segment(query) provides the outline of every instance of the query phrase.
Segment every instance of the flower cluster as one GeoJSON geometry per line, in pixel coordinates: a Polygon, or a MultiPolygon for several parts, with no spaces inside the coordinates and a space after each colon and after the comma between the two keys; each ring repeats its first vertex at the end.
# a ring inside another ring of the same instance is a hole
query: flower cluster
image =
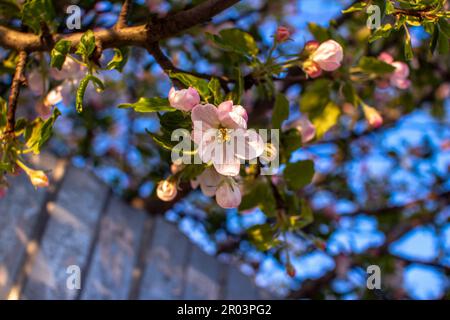
{"type": "Polygon", "coordinates": [[[378,57],[378,59],[390,65],[396,69],[386,78],[378,82],[378,87],[383,88],[390,86],[395,87],[399,89],[408,89],[412,82],[408,79],[410,72],[408,65],[406,63],[399,61],[394,61],[394,59],[389,53],[383,52],[378,57]]]}
{"type": "MultiPolygon", "coordinates": [[[[193,129],[191,133],[191,138],[198,145],[197,153],[202,162],[208,165],[204,172],[190,182],[193,188],[199,187],[206,196],[215,196],[218,204],[224,208],[235,208],[239,206],[242,198],[240,189],[236,180],[239,175],[242,160],[251,160],[261,156],[264,152],[266,146],[262,138],[256,131],[247,129],[248,116],[245,108],[240,105],[236,105],[230,100],[221,103],[217,106],[207,103],[201,103],[199,94],[196,89],[191,87],[181,90],[171,89],[168,96],[171,107],[186,112],[190,112],[193,129]],[[237,139],[244,143],[235,143],[237,139]]],[[[174,199],[176,195],[177,182],[172,178],[159,182],[157,194],[161,200],[170,201],[174,199]]],[[[272,149],[271,155],[275,154],[272,149]]]]}

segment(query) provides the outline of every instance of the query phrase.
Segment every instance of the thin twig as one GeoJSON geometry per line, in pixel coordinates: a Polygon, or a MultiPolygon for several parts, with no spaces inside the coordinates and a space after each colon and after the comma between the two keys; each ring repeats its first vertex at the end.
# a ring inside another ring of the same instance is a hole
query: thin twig
{"type": "Polygon", "coordinates": [[[20,51],[18,61],[15,72],[12,82],[11,87],[8,103],[7,122],[6,127],[5,134],[10,134],[14,135],[15,127],[15,117],[18,99],[20,91],[20,87],[23,81],[24,77],[24,70],[27,58],[27,53],[24,51],[20,51]]]}

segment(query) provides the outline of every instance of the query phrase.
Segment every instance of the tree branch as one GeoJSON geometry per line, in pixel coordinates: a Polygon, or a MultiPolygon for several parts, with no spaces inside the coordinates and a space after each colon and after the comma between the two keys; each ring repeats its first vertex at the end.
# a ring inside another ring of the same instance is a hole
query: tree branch
{"type": "MultiPolygon", "coordinates": [[[[103,48],[108,48],[124,46],[132,46],[145,47],[150,43],[159,41],[168,38],[197,25],[207,22],[213,17],[240,1],[241,0],[207,0],[194,7],[165,17],[160,19],[154,19],[151,23],[117,29],[102,29],[94,31],[95,38],[103,43],[103,48]]],[[[52,49],[46,42],[42,41],[41,37],[38,35],[17,31],[4,26],[0,26],[0,46],[10,49],[29,52],[42,51],[48,51],[52,49]]],[[[83,32],[68,34],[57,34],[53,36],[54,43],[62,39],[70,41],[73,49],[76,48],[83,34],[83,32]]]]}
{"type": "Polygon", "coordinates": [[[19,54],[18,61],[13,79],[12,80],[11,89],[8,102],[7,122],[5,132],[6,135],[14,135],[15,127],[15,117],[19,93],[20,93],[20,87],[24,79],[24,70],[27,58],[27,53],[24,51],[20,51],[19,54]]]}

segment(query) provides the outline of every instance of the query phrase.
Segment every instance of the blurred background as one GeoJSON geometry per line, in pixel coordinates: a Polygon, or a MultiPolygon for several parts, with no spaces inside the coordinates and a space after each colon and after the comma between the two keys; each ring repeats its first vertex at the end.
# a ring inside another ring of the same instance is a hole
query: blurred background
{"type": "MultiPolygon", "coordinates": [[[[159,120],[154,116],[116,108],[120,103],[136,101],[140,97],[167,96],[171,84],[166,75],[145,50],[132,48],[124,72],[106,71],[101,74],[106,83],[106,90],[100,94],[88,88],[84,114],[76,114],[73,102],[57,104],[62,113],[55,125],[54,137],[49,143],[49,150],[80,168],[90,168],[118,194],[134,206],[145,209],[150,214],[162,214],[207,253],[218,256],[221,261],[238,261],[244,274],[255,277],[256,283],[280,297],[342,299],[387,298],[444,299],[449,297],[450,249],[450,102],[449,56],[429,56],[427,49],[429,38],[420,26],[411,29],[415,58],[410,64],[412,86],[407,90],[365,88],[370,104],[383,111],[384,125],[378,129],[368,130],[364,120],[352,122],[352,105],[341,104],[343,114],[338,124],[320,140],[307,145],[294,152],[291,160],[314,159],[316,168],[315,182],[304,191],[314,211],[315,222],[297,233],[288,233],[286,240],[296,272],[295,278],[289,277],[285,269],[285,255],[279,250],[260,251],[249,240],[245,230],[267,219],[259,209],[243,212],[222,209],[198,191],[193,191],[168,210],[154,207],[154,188],[160,177],[170,171],[167,155],[156,145],[145,131],[158,132],[159,120]],[[366,289],[366,266],[380,265],[382,272],[382,290],[374,292],[366,289]],[[320,248],[312,244],[317,238],[327,245],[320,248]]],[[[245,0],[214,18],[210,23],[162,43],[162,48],[175,64],[183,69],[212,74],[227,74],[227,57],[208,41],[204,32],[216,33],[224,28],[237,27],[249,32],[257,39],[261,49],[268,49],[273,41],[272,36],[279,25],[289,26],[294,31],[292,40],[282,47],[280,53],[293,54],[301,52],[306,41],[313,39],[308,28],[308,22],[325,27],[332,26],[347,45],[345,49],[346,62],[352,64],[362,53],[375,55],[387,50],[398,60],[404,57],[397,47],[401,38],[380,41],[368,46],[364,15],[343,16],[341,12],[352,1],[328,0],[285,0],[271,1],[245,0]]],[[[121,7],[121,1],[70,1],[82,7],[82,29],[113,26],[121,7]]],[[[198,1],[136,0],[130,22],[135,23],[145,21],[149,11],[158,16],[187,7],[198,1]]],[[[264,107],[264,96],[254,87],[245,93],[243,104],[249,112],[252,127],[260,128],[270,122],[271,110],[264,107]]],[[[19,110],[23,116],[48,115],[51,111],[29,90],[22,91],[20,104],[30,106],[19,110]]],[[[289,96],[291,121],[299,117],[300,97],[305,88],[294,80],[278,88],[289,96]]],[[[10,75],[2,72],[0,78],[2,97],[7,94],[10,75]]],[[[68,1],[54,1],[58,13],[63,13],[68,1]]],[[[113,50],[105,50],[103,59],[108,62],[113,55],[113,50]]],[[[0,49],[0,56],[6,69],[7,52],[0,49]]]]}

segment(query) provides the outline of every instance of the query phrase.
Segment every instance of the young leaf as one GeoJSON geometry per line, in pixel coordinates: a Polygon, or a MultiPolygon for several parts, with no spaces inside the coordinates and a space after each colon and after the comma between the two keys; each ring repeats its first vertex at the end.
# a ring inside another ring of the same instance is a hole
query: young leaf
{"type": "Polygon", "coordinates": [[[405,59],[407,60],[411,60],[413,57],[413,53],[411,41],[411,37],[408,29],[405,24],[404,26],[405,32],[405,40],[404,49],[405,59]]]}
{"type": "Polygon", "coordinates": [[[174,78],[180,80],[184,85],[189,86],[195,88],[204,99],[208,101],[211,97],[211,93],[209,88],[208,85],[208,81],[190,74],[184,73],[170,72],[169,74],[170,78],[174,78]]]}
{"type": "Polygon", "coordinates": [[[367,5],[369,3],[363,2],[357,2],[348,8],[344,10],[342,10],[342,13],[345,14],[349,13],[362,11],[367,5]]]}
{"type": "Polygon", "coordinates": [[[314,173],[314,162],[310,160],[305,160],[292,163],[288,163],[283,173],[286,182],[288,186],[291,190],[296,191],[302,188],[311,183],[314,173]]]}
{"type": "Polygon", "coordinates": [[[152,112],[173,111],[177,110],[171,106],[168,100],[169,99],[156,97],[150,98],[141,97],[137,102],[133,103],[125,103],[118,106],[120,108],[133,108],[137,112],[141,112],[145,113],[152,112]]]}
{"type": "Polygon", "coordinates": [[[129,49],[126,47],[122,48],[115,48],[114,51],[115,53],[113,57],[109,63],[108,62],[106,69],[111,70],[115,69],[119,71],[120,72],[122,72],[123,68],[127,62],[128,58],[129,49]]]}
{"type": "Polygon", "coordinates": [[[208,87],[213,96],[214,100],[214,103],[217,105],[224,101],[222,100],[224,99],[221,90],[221,86],[220,81],[216,78],[212,78],[208,84],[208,87]]]}
{"type": "Polygon", "coordinates": [[[369,43],[371,43],[379,39],[384,38],[388,38],[391,33],[393,28],[391,24],[390,25],[389,23],[382,26],[374,31],[369,38],[369,43]]]}
{"type": "Polygon", "coordinates": [[[27,147],[31,149],[34,154],[39,154],[43,145],[46,143],[51,136],[53,131],[53,125],[56,120],[61,114],[59,110],[55,108],[51,117],[44,121],[40,118],[38,118],[33,122],[31,127],[27,128],[27,131],[25,135],[27,147]]]}
{"type": "Polygon", "coordinates": [[[62,66],[65,62],[66,56],[69,52],[70,51],[71,43],[70,41],[61,39],[55,45],[51,52],[51,67],[57,68],[57,69],[61,70],[62,66]]]}
{"type": "Polygon", "coordinates": [[[95,36],[92,30],[87,30],[83,35],[80,40],[76,53],[82,56],[86,61],[91,56],[94,51],[96,46],[95,41],[95,36]]]}
{"type": "Polygon", "coordinates": [[[211,40],[217,45],[224,50],[234,52],[246,56],[250,56],[254,57],[258,54],[259,50],[257,46],[256,42],[252,36],[248,33],[236,28],[229,29],[225,29],[219,32],[219,35],[207,34],[210,40],[211,40]]]}
{"type": "Polygon", "coordinates": [[[41,22],[45,22],[49,26],[53,26],[53,21],[55,17],[55,11],[51,0],[27,0],[24,4],[22,8],[22,22],[30,28],[35,34],[39,34],[41,30],[41,22]]]}
{"type": "Polygon", "coordinates": [[[272,127],[275,129],[281,129],[281,126],[284,120],[286,120],[289,116],[289,102],[287,98],[286,98],[284,94],[280,93],[276,95],[274,109],[272,115],[272,127]]]}
{"type": "Polygon", "coordinates": [[[83,100],[85,92],[90,81],[92,81],[94,85],[98,88],[102,90],[104,90],[104,86],[100,79],[92,75],[88,75],[80,81],[80,84],[76,94],[76,109],[78,113],[81,113],[83,109],[83,100]]]}
{"type": "Polygon", "coordinates": [[[268,224],[261,224],[250,227],[247,231],[250,240],[253,245],[258,249],[262,251],[266,251],[280,244],[280,240],[276,239],[275,230],[268,224]]]}

